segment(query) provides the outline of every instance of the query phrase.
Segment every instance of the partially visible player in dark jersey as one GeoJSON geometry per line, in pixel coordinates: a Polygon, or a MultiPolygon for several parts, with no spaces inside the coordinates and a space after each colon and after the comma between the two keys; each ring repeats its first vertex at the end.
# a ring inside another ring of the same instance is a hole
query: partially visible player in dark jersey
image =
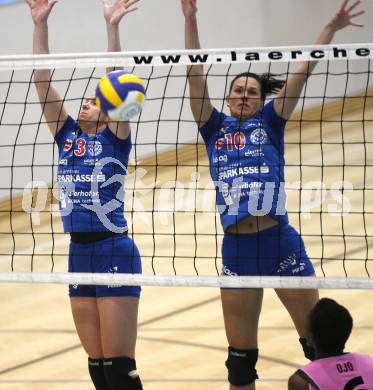
{"type": "MultiPolygon", "coordinates": [[[[110,122],[95,104],[95,95],[88,96],[83,103],[77,121],[68,115],[58,92],[51,83],[51,72],[47,70],[34,70],[34,81],[45,119],[59,148],[59,161],[57,177],[60,190],[60,208],[65,232],[71,235],[69,254],[69,272],[114,273],[141,273],[141,259],[137,246],[127,234],[127,222],[124,216],[124,177],[126,173],[131,146],[130,127],[128,122],[110,122]]],[[[72,312],[78,335],[88,356],[89,373],[96,389],[103,390],[142,389],[141,380],[136,371],[135,350],[137,335],[137,321],[140,286],[94,286],[70,285],[69,290],[72,312]]],[[[26,0],[30,7],[34,25],[33,54],[49,54],[48,17],[57,0],[26,0]]],[[[111,6],[107,0],[102,1],[108,36],[108,51],[120,51],[119,24],[123,16],[137,9],[134,5],[140,0],[115,0],[111,6]]]]}
{"type": "Polygon", "coordinates": [[[310,333],[312,345],[314,346],[316,359],[312,362],[298,370],[289,378],[288,390],[310,390],[373,389],[373,357],[357,353],[350,353],[344,352],[345,345],[351,333],[353,326],[353,320],[348,310],[333,300],[328,298],[322,298],[315,306],[311,312],[309,318],[310,333]]]}
{"type": "MultiPolygon", "coordinates": [[[[286,123],[296,106],[305,82],[316,65],[317,61],[308,63],[301,63],[285,82],[277,79],[270,74],[258,75],[250,73],[242,73],[233,79],[226,99],[229,110],[229,116],[214,108],[209,97],[203,65],[190,66],[187,70],[190,92],[190,103],[192,112],[200,133],[205,143],[210,165],[210,172],[216,187],[216,202],[224,232],[222,247],[223,275],[314,276],[314,269],[307,255],[302,238],[289,224],[285,207],[284,148],[284,134],[286,123]],[[275,98],[267,102],[267,97],[274,94],[275,98]]],[[[263,295],[263,289],[221,289],[221,295],[226,333],[229,345],[227,364],[230,389],[255,389],[257,374],[255,367],[258,357],[257,333],[263,295]]],[[[288,311],[295,325],[306,357],[313,359],[313,350],[307,343],[307,316],[318,300],[318,291],[312,290],[277,289],[276,293],[288,311]]],[[[330,44],[335,32],[348,26],[358,26],[352,19],[364,13],[354,11],[360,2],[352,4],[345,0],[336,14],[324,28],[315,45],[330,44]]],[[[182,8],[185,19],[185,49],[200,49],[197,19],[197,0],[181,0],[182,8]]]]}

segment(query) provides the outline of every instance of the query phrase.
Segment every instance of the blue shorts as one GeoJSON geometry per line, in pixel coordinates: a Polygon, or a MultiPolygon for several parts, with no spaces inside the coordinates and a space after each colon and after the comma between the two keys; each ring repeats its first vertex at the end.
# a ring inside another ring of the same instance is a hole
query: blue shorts
{"type": "Polygon", "coordinates": [[[222,244],[223,272],[224,275],[254,276],[309,276],[315,273],[313,266],[306,252],[303,240],[295,229],[288,224],[280,224],[275,226],[254,234],[239,234],[225,233],[222,244]]]}
{"type": "MultiPolygon", "coordinates": [[[[68,271],[82,273],[106,273],[141,274],[142,270],[140,253],[134,241],[127,235],[118,235],[87,244],[79,244],[71,241],[70,243],[68,271]]],[[[93,285],[69,285],[69,297],[96,297],[119,296],[129,296],[140,297],[141,286],[115,286],[93,285]]]]}

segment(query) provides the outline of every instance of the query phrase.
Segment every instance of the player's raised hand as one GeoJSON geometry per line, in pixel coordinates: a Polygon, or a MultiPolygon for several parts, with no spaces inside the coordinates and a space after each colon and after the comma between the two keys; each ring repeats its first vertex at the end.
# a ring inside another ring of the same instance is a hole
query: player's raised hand
{"type": "Polygon", "coordinates": [[[335,15],[328,24],[333,30],[335,32],[344,28],[348,26],[363,27],[363,25],[354,22],[355,18],[365,13],[365,11],[356,9],[361,3],[360,0],[353,2],[355,3],[350,4],[350,0],[344,0],[341,6],[335,15]]]}
{"type": "Polygon", "coordinates": [[[185,17],[190,17],[196,14],[197,12],[197,0],[181,0],[181,4],[183,13],[185,17]]]}
{"type": "Polygon", "coordinates": [[[54,6],[58,1],[59,0],[26,0],[27,4],[29,5],[34,23],[41,23],[47,21],[48,18],[51,11],[54,6]]]}
{"type": "Polygon", "coordinates": [[[141,0],[115,0],[111,5],[108,0],[102,0],[104,11],[104,15],[105,19],[108,24],[119,24],[121,20],[125,15],[138,9],[138,8],[133,6],[141,0]]]}

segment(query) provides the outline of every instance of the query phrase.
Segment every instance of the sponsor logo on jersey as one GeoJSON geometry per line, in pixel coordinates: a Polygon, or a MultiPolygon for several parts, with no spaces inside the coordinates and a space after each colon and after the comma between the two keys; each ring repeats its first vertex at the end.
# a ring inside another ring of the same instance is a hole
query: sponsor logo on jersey
{"type": "Polygon", "coordinates": [[[263,166],[247,166],[234,168],[226,170],[222,172],[219,172],[218,177],[218,181],[223,180],[239,176],[251,174],[268,174],[269,172],[269,167],[265,165],[261,165],[263,166]]]}
{"type": "Polygon", "coordinates": [[[237,273],[232,271],[225,265],[223,265],[222,270],[224,275],[231,276],[235,276],[239,275],[237,273]]]}
{"type": "Polygon", "coordinates": [[[249,121],[251,122],[247,122],[242,125],[242,129],[246,129],[250,128],[257,127],[259,126],[259,122],[257,121],[249,121]]]}
{"type": "Polygon", "coordinates": [[[228,156],[226,155],[220,155],[213,158],[213,163],[215,163],[215,164],[219,162],[227,162],[228,160],[228,156]]]}
{"type": "Polygon", "coordinates": [[[72,148],[73,142],[71,139],[66,139],[63,150],[66,152],[70,150],[72,148]]]}
{"type": "Polygon", "coordinates": [[[250,136],[250,140],[252,144],[256,145],[260,145],[267,144],[268,142],[268,136],[266,131],[262,128],[258,128],[254,130],[250,136]]]}
{"type": "Polygon", "coordinates": [[[91,166],[95,165],[96,160],[94,159],[85,159],[83,163],[84,165],[91,166]]]}
{"type": "Polygon", "coordinates": [[[106,179],[105,175],[101,174],[96,175],[92,174],[58,174],[57,177],[57,181],[60,182],[104,182],[107,180],[106,179]]]}
{"type": "Polygon", "coordinates": [[[261,149],[256,149],[252,150],[249,150],[245,152],[245,156],[248,157],[264,157],[264,154],[261,149]]]}
{"type": "Polygon", "coordinates": [[[259,168],[261,174],[265,174],[269,173],[269,167],[267,165],[263,164],[264,165],[260,166],[260,170],[259,168]]]}
{"type": "Polygon", "coordinates": [[[215,148],[218,150],[222,149],[224,146],[225,142],[224,138],[220,138],[216,141],[215,146],[215,148]]]}
{"type": "Polygon", "coordinates": [[[255,189],[257,190],[261,188],[263,184],[264,183],[258,182],[244,182],[240,184],[240,187],[243,189],[255,189]]]}
{"type": "Polygon", "coordinates": [[[103,148],[101,142],[97,140],[93,140],[88,142],[88,154],[93,157],[95,157],[99,156],[102,152],[103,148]]]}
{"type": "Polygon", "coordinates": [[[279,264],[279,269],[278,267],[277,273],[281,273],[286,270],[290,269],[292,274],[298,274],[304,271],[306,267],[306,263],[302,261],[301,260],[298,264],[298,256],[294,253],[295,254],[290,255],[283,261],[279,264]]]}
{"type": "Polygon", "coordinates": [[[306,269],[306,264],[304,262],[300,262],[298,267],[297,267],[293,269],[292,270],[292,274],[298,274],[302,272],[306,269]]]}

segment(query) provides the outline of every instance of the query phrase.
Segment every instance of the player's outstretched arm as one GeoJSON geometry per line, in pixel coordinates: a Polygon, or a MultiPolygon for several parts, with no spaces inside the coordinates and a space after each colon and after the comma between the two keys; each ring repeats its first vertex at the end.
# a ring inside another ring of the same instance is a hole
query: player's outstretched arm
{"type": "MultiPolygon", "coordinates": [[[[291,115],[296,106],[301,93],[307,79],[317,65],[317,61],[300,63],[294,73],[290,75],[286,83],[275,100],[275,110],[283,118],[288,119],[291,115]]],[[[362,1],[358,0],[351,4],[351,0],[344,0],[337,12],[329,22],[328,22],[315,42],[315,45],[320,45],[329,44],[332,40],[336,32],[349,26],[360,27],[364,26],[355,22],[355,18],[363,14],[365,11],[357,9],[361,2],[362,1]]]]}
{"type": "MultiPolygon", "coordinates": [[[[108,52],[114,52],[121,51],[121,44],[119,32],[119,24],[124,16],[136,10],[135,4],[139,2],[139,0],[115,0],[111,5],[108,0],[102,0],[104,16],[106,23],[108,42],[108,52]]],[[[128,122],[109,122],[108,127],[119,139],[127,139],[130,133],[130,127],[128,122]]],[[[115,69],[113,68],[106,68],[107,73],[115,69]]],[[[114,68],[118,70],[121,68],[114,68]]]]}
{"type": "MultiPolygon", "coordinates": [[[[37,91],[40,103],[42,107],[43,113],[52,135],[55,136],[64,124],[68,115],[63,105],[63,103],[56,89],[51,84],[51,73],[49,69],[34,70],[34,81],[37,91]]],[[[33,54],[49,54],[48,33],[48,18],[52,9],[58,0],[25,0],[29,6],[34,24],[33,43],[33,54]]]]}
{"type": "MultiPolygon", "coordinates": [[[[199,129],[210,118],[213,108],[209,95],[206,77],[204,73],[203,65],[194,65],[192,66],[188,66],[187,71],[190,94],[190,105],[195,120],[199,129]]],[[[200,49],[200,45],[197,20],[197,0],[181,0],[182,9],[185,20],[185,49],[200,49]]]]}
{"type": "MultiPolygon", "coordinates": [[[[104,16],[106,23],[107,35],[108,41],[108,45],[107,52],[117,52],[121,51],[121,45],[119,31],[119,25],[123,17],[129,13],[134,11],[138,9],[134,5],[140,1],[138,0],[117,0],[111,5],[108,0],[102,0],[103,6],[104,16]]],[[[109,72],[115,70],[112,68],[107,68],[106,71],[109,72]]],[[[120,69],[122,68],[115,68],[120,69]]]]}

